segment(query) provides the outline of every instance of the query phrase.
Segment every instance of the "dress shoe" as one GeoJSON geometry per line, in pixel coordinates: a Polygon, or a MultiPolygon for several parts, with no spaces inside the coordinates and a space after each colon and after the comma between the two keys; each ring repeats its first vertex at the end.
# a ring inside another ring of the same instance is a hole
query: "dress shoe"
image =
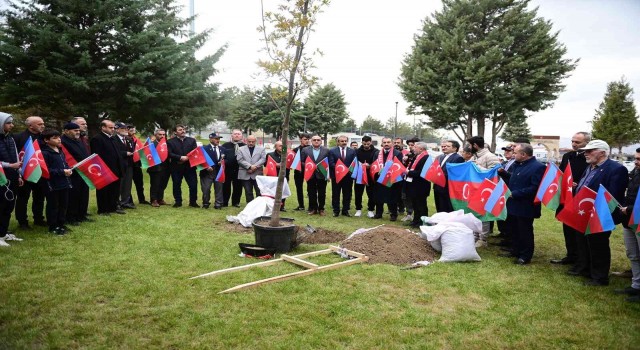
{"type": "Polygon", "coordinates": [[[127,203],[122,205],[122,208],[129,209],[136,209],[135,205],[134,205],[130,203],[127,203]]]}
{"type": "Polygon", "coordinates": [[[390,217],[390,221],[394,222],[397,221],[397,215],[393,215],[390,217]]]}
{"type": "Polygon", "coordinates": [[[554,259],[550,260],[550,263],[554,264],[567,265],[573,264],[576,262],[566,257],[565,257],[561,259],[554,259]]]}
{"type": "Polygon", "coordinates": [[[166,205],[167,203],[163,200],[158,200],[158,204],[161,205],[166,205]]]}
{"type": "Polygon", "coordinates": [[[500,250],[504,252],[509,252],[509,254],[512,250],[511,248],[507,247],[500,247],[500,250]]]}
{"type": "Polygon", "coordinates": [[[636,295],[640,295],[640,289],[638,289],[630,287],[627,287],[623,289],[616,289],[615,288],[614,293],[619,294],[624,294],[632,296],[636,295]]]}
{"type": "Polygon", "coordinates": [[[66,232],[65,232],[63,228],[59,228],[59,227],[57,228],[49,229],[49,233],[52,233],[56,235],[65,235],[66,232]]]}
{"type": "Polygon", "coordinates": [[[126,213],[125,211],[121,209],[117,209],[116,211],[115,209],[115,213],[120,214],[126,214],[126,213]]]}
{"type": "Polygon", "coordinates": [[[175,202],[177,203],[174,203],[172,207],[177,208],[182,206],[182,203],[175,202]]]}
{"type": "Polygon", "coordinates": [[[298,207],[293,210],[297,211],[303,211],[306,209],[303,207],[298,207]]]}
{"type": "Polygon", "coordinates": [[[221,207],[226,208],[224,207],[228,207],[228,204],[222,204],[221,207]]]}
{"type": "Polygon", "coordinates": [[[237,204],[233,204],[233,207],[240,208],[240,204],[239,203],[237,204]]]}
{"type": "Polygon", "coordinates": [[[220,206],[214,206],[214,209],[220,210],[222,207],[220,206]]]}
{"type": "Polygon", "coordinates": [[[348,213],[350,212],[342,212],[342,213],[341,215],[346,217],[350,217],[352,216],[348,213]]]}
{"type": "Polygon", "coordinates": [[[591,279],[585,282],[584,283],[585,286],[608,286],[610,282],[606,281],[602,281],[591,279]]]}
{"type": "Polygon", "coordinates": [[[153,206],[151,207],[156,207],[156,208],[160,206],[160,205],[157,200],[153,200],[155,201],[152,201],[151,205],[153,206]]]}
{"type": "Polygon", "coordinates": [[[613,276],[623,278],[631,278],[633,277],[632,272],[631,270],[625,270],[627,271],[617,272],[618,271],[611,272],[611,276],[613,276]]]}
{"type": "Polygon", "coordinates": [[[339,217],[340,213],[338,212],[334,212],[333,215],[333,217],[339,217]]]}
{"type": "Polygon", "coordinates": [[[139,204],[150,205],[151,203],[145,200],[141,200],[143,201],[139,201],[139,204]]]}
{"type": "Polygon", "coordinates": [[[201,207],[204,209],[209,209],[210,205],[206,205],[206,204],[201,207]]]}
{"type": "Polygon", "coordinates": [[[312,210],[308,212],[308,215],[315,215],[319,213],[315,210],[312,210]]]}
{"type": "Polygon", "coordinates": [[[33,228],[27,223],[20,223],[19,226],[20,229],[23,230],[29,230],[33,228]]]}
{"type": "Polygon", "coordinates": [[[375,215],[371,218],[374,219],[381,219],[382,217],[382,215],[375,215]]]}
{"type": "Polygon", "coordinates": [[[39,221],[34,221],[34,225],[36,226],[40,226],[47,227],[48,225],[45,221],[41,220],[37,220],[39,221]]]}
{"type": "Polygon", "coordinates": [[[575,276],[590,277],[590,275],[585,273],[580,272],[573,269],[570,269],[565,273],[570,276],[575,276]]]}
{"type": "Polygon", "coordinates": [[[318,215],[322,216],[326,216],[325,211],[323,210],[319,210],[318,213],[318,215]]]}
{"type": "Polygon", "coordinates": [[[513,245],[511,241],[503,240],[499,242],[495,245],[497,245],[501,247],[511,247],[513,245]]]}
{"type": "Polygon", "coordinates": [[[521,258],[516,259],[518,260],[514,260],[514,264],[521,265],[526,265],[530,263],[530,261],[525,260],[521,258]]]}
{"type": "Polygon", "coordinates": [[[190,202],[189,207],[197,208],[200,208],[200,204],[199,206],[198,204],[194,202],[195,203],[191,203],[190,202]]]}

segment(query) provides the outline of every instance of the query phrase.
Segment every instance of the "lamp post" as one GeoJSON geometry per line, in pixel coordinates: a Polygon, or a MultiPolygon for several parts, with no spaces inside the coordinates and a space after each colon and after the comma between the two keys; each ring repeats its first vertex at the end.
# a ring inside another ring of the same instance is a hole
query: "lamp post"
{"type": "Polygon", "coordinates": [[[397,136],[397,115],[398,103],[396,100],[395,105],[395,111],[394,128],[394,140],[397,136]]]}

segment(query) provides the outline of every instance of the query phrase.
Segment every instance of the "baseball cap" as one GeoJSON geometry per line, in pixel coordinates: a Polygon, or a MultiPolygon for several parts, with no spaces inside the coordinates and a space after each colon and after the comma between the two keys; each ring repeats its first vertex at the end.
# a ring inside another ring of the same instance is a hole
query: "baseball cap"
{"type": "Polygon", "coordinates": [[[222,136],[217,134],[218,133],[211,133],[210,135],[209,133],[209,138],[215,138],[219,139],[223,137],[222,136]]]}
{"type": "Polygon", "coordinates": [[[610,147],[605,141],[601,140],[592,140],[585,147],[578,149],[581,150],[589,150],[600,149],[605,150],[608,152],[610,151],[610,147]]]}
{"type": "Polygon", "coordinates": [[[114,127],[116,128],[114,129],[127,128],[127,125],[121,122],[117,122],[118,123],[115,123],[114,127]]]}

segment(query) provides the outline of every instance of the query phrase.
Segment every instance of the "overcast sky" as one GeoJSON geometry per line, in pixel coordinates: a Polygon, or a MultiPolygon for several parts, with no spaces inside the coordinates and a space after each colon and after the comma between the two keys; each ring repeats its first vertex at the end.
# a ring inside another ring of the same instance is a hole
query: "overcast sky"
{"type": "MultiPolygon", "coordinates": [[[[433,0],[400,0],[392,3],[382,0],[357,1],[333,0],[324,13],[319,16],[318,25],[310,40],[310,46],[319,47],[325,56],[316,58],[316,75],[321,78],[321,84],[333,83],[345,94],[349,115],[359,123],[369,114],[383,121],[395,115],[395,102],[399,101],[398,120],[413,123],[414,116],[405,114],[407,104],[402,98],[397,85],[402,59],[411,49],[414,34],[418,33],[425,18],[441,8],[441,2],[433,0]]],[[[619,79],[624,75],[635,89],[640,89],[640,1],[634,0],[535,0],[531,4],[539,7],[538,15],[554,22],[554,31],[560,31],[559,40],[568,47],[567,58],[581,58],[579,66],[565,82],[567,86],[552,108],[533,114],[529,122],[533,134],[569,137],[578,130],[591,130],[589,122],[604,95],[607,83],[619,79]]],[[[216,30],[204,52],[210,52],[227,42],[230,47],[217,65],[221,72],[213,78],[224,87],[249,85],[256,88],[267,83],[253,78],[259,70],[255,63],[260,56],[261,41],[256,28],[260,23],[260,0],[226,1],[195,0],[196,32],[211,27],[216,30]]],[[[636,91],[635,98],[637,107],[640,100],[636,91]]],[[[180,0],[187,6],[189,0],[180,0]]]]}

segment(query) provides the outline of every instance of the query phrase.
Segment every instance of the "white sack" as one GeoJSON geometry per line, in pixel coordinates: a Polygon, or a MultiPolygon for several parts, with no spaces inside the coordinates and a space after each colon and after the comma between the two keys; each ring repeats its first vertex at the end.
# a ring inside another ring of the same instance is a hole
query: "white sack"
{"type": "Polygon", "coordinates": [[[467,227],[450,225],[440,236],[440,240],[442,247],[442,254],[440,260],[438,261],[445,262],[480,261],[481,259],[475,248],[475,243],[473,231],[467,227]]]}
{"type": "MultiPolygon", "coordinates": [[[[247,204],[243,210],[236,216],[232,216],[230,215],[226,217],[227,221],[240,224],[245,227],[252,227],[253,220],[262,216],[271,216],[274,204],[274,199],[277,183],[277,177],[263,176],[257,176],[256,180],[262,196],[256,198],[247,204]]],[[[284,199],[290,196],[291,194],[287,181],[285,181],[283,188],[283,193],[282,198],[284,199]]]]}

